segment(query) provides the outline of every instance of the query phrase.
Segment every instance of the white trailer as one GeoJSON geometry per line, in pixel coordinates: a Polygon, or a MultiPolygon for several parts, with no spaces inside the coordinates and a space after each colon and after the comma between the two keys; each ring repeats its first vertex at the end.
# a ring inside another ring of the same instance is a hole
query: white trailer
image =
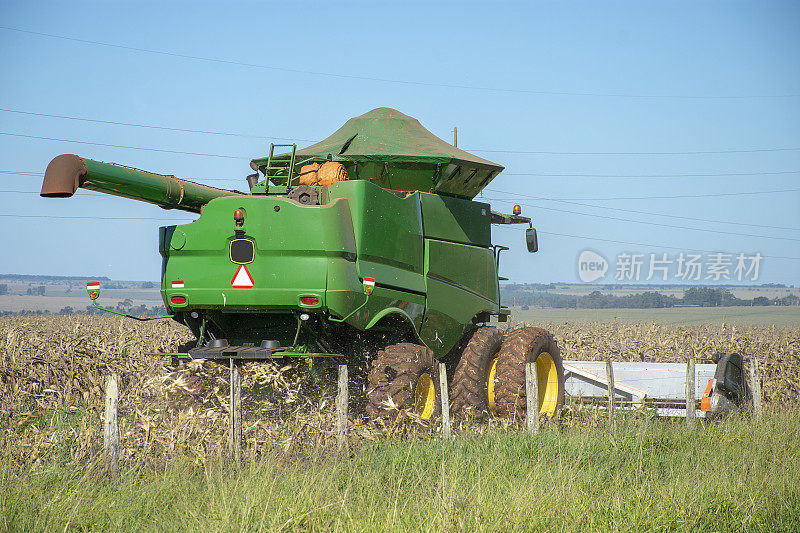
{"type": "MultiPolygon", "coordinates": [[[[751,398],[750,389],[744,377],[742,356],[734,353],[715,356],[717,363],[694,364],[694,380],[687,379],[687,363],[626,362],[617,360],[610,362],[613,378],[614,403],[621,408],[652,408],[659,416],[672,417],[685,417],[687,412],[687,383],[694,387],[695,415],[699,417],[712,416],[743,407],[751,398]]],[[[565,393],[574,400],[592,403],[607,402],[609,397],[609,379],[606,361],[578,361],[564,360],[565,393]]]]}

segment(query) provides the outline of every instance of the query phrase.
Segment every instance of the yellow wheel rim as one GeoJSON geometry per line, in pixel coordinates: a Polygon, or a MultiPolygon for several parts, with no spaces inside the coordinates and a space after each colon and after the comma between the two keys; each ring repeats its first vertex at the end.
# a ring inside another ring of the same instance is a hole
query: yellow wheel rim
{"type": "Polygon", "coordinates": [[[539,412],[549,417],[554,415],[558,399],[559,383],[557,369],[551,355],[546,352],[541,352],[536,360],[539,412]]]}
{"type": "Polygon", "coordinates": [[[423,373],[418,379],[415,390],[415,402],[414,411],[423,419],[430,419],[433,414],[435,407],[435,388],[433,380],[429,374],[423,373]]]}
{"type": "Polygon", "coordinates": [[[496,370],[498,357],[494,356],[490,362],[487,369],[486,378],[487,404],[491,413],[495,414],[496,409],[495,398],[496,370]]]}

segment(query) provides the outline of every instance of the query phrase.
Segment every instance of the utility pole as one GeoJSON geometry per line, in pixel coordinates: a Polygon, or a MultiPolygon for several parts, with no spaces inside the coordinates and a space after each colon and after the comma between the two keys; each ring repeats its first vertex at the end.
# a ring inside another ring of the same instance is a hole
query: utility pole
{"type": "Polygon", "coordinates": [[[453,146],[456,147],[457,147],[457,127],[454,126],[453,131],[453,146]]]}

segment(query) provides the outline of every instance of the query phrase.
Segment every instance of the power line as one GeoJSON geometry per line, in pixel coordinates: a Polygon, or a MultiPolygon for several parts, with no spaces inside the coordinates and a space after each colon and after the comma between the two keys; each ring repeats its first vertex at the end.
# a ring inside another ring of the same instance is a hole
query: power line
{"type": "MultiPolygon", "coordinates": [[[[785,172],[770,172],[746,174],[712,174],[696,175],[699,176],[706,176],[710,177],[717,176],[732,176],[736,175],[749,176],[755,176],[779,174],[791,174],[800,173],[800,171],[787,171],[785,172]]],[[[192,177],[187,179],[205,181],[225,182],[236,181],[241,181],[244,177],[218,178],[212,178],[192,177]]],[[[37,173],[33,172],[29,173],[9,172],[3,172],[7,174],[14,174],[36,176],[43,176],[43,173],[37,173]]],[[[631,178],[635,176],[599,176],[597,177],[620,178],[631,178]]],[[[681,175],[669,176],[641,176],[644,177],[681,177],[681,175]]],[[[520,174],[503,173],[503,175],[511,176],[520,174]]],[[[774,192],[787,192],[782,190],[774,192]]],[[[545,175],[549,177],[554,175],[545,175]]],[[[751,194],[749,193],[740,193],[743,194],[751,194]]],[[[753,194],[761,194],[760,192],[753,194]]]]}
{"type": "Polygon", "coordinates": [[[504,172],[503,176],[525,176],[548,177],[585,177],[608,178],[661,178],[684,177],[722,177],[745,176],[780,175],[796,174],[800,173],[800,170],[793,170],[789,171],[772,171],[741,173],[696,173],[674,174],[630,174],[626,175],[612,174],[576,173],[577,174],[561,173],[518,173],[504,172]]]}
{"type": "MultiPolygon", "coordinates": [[[[90,216],[69,216],[47,215],[25,215],[0,213],[0,217],[23,218],[62,219],[85,220],[108,220],[131,221],[148,220],[178,222],[181,219],[174,219],[150,217],[112,217],[90,216]]],[[[565,237],[576,238],[615,243],[668,249],[688,251],[699,251],[705,253],[716,253],[719,251],[713,251],[691,248],[667,246],[662,244],[654,244],[626,241],[614,240],[603,238],[543,231],[538,231],[538,233],[565,237]]],[[[796,260],[800,260],[800,257],[773,256],[761,255],[765,258],[796,260]]]]}
{"type": "MultiPolygon", "coordinates": [[[[553,173],[516,173],[504,171],[503,176],[523,176],[546,177],[584,177],[607,178],[662,178],[685,177],[724,177],[747,176],[784,175],[800,174],[800,170],[790,170],[788,171],[771,171],[740,173],[695,173],[677,174],[631,174],[627,175],[611,174],[577,173],[579,174],[553,173]]],[[[0,171],[0,173],[8,174],[31,175],[39,175],[42,173],[17,171],[0,171]]],[[[237,180],[240,178],[208,178],[207,181],[220,181],[237,180]]]]}
{"type": "MultiPolygon", "coordinates": [[[[43,113],[0,107],[0,111],[28,115],[124,126],[146,128],[170,131],[263,139],[286,140],[308,142],[316,142],[308,139],[281,137],[270,137],[244,133],[189,129],[150,124],[132,123],[66,115],[43,113]]],[[[524,154],[541,155],[698,155],[748,153],[798,151],[800,148],[762,148],[709,151],[610,152],[581,152],[549,151],[495,150],[474,148],[467,151],[490,153],[524,154]]],[[[748,173],[644,175],[567,174],[523,173],[506,173],[506,175],[535,176],[593,177],[692,177],[715,176],[747,176],[767,174],[789,174],[800,173],[800,171],[784,171],[780,172],[748,173]]],[[[168,151],[144,148],[136,148],[145,150],[168,151]]],[[[98,144],[81,141],[69,141],[73,142],[82,142],[88,144],[98,144]]],[[[233,156],[217,156],[221,157],[239,157],[233,156]]],[[[133,147],[119,146],[125,148],[133,147]]]]}
{"type": "MultiPolygon", "coordinates": [[[[713,219],[708,219],[669,214],[618,208],[607,206],[562,200],[558,200],[548,199],[556,202],[593,208],[646,215],[687,220],[744,226],[772,229],[800,231],[799,227],[791,227],[764,225],[731,221],[725,221],[713,219]]],[[[514,201],[505,199],[490,199],[500,201],[514,201]]]]}
{"type": "MultiPolygon", "coordinates": [[[[27,194],[38,195],[41,193],[37,191],[11,190],[0,190],[0,193],[21,194],[27,194]]],[[[80,195],[81,196],[116,197],[115,195],[111,195],[83,190],[80,195]]]]}
{"type": "Polygon", "coordinates": [[[591,155],[595,156],[608,155],[698,155],[721,154],[749,153],[772,152],[800,151],[799,147],[786,147],[784,148],[764,148],[721,150],[713,151],[709,150],[701,151],[667,151],[635,152],[585,152],[563,151],[531,151],[509,150],[496,150],[465,148],[466,151],[489,153],[524,154],[537,155],[591,155]]]}
{"type": "MultiPolygon", "coordinates": [[[[249,156],[242,155],[237,156],[222,154],[203,153],[173,150],[145,147],[140,147],[78,140],[47,137],[5,132],[0,132],[0,135],[40,140],[44,140],[110,147],[166,153],[212,157],[241,160],[242,159],[253,159],[249,156]]],[[[736,151],[729,152],[694,152],[697,153],[732,153],[736,151]]],[[[782,150],[784,149],[782,149],[754,150],[756,151],[769,151],[782,150]]],[[[786,171],[786,173],[800,173],[800,171],[786,171]]],[[[684,197],[686,196],[673,196],[669,198],[684,197]]],[[[577,198],[580,199],[587,199],[594,200],[594,198],[577,198]]],[[[625,199],[643,199],[641,198],[622,198],[625,199]]],[[[225,181],[220,178],[213,181],[225,181]]],[[[785,149],[788,150],[800,150],[800,148],[796,149],[785,149]]],[[[560,154],[569,154],[566,152],[560,152],[560,154]]],[[[616,177],[628,177],[626,176],[613,176],[616,177]]],[[[785,191],[775,191],[778,192],[787,192],[785,191]]],[[[667,154],[666,151],[661,154],[667,154]]],[[[604,153],[608,155],[612,153],[604,153]]]]}
{"type": "Polygon", "coordinates": [[[39,172],[16,171],[10,170],[0,170],[0,174],[22,175],[29,176],[43,176],[43,173],[39,172]]]}
{"type": "Polygon", "coordinates": [[[227,136],[239,137],[270,140],[283,140],[292,141],[315,142],[308,139],[268,136],[264,136],[242,133],[226,132],[188,129],[147,124],[131,123],[72,116],[42,113],[19,110],[7,108],[0,108],[0,111],[19,114],[43,117],[64,119],[105,124],[154,129],[169,131],[227,136]]]}
{"type": "MultiPolygon", "coordinates": [[[[110,198],[125,198],[115,195],[111,194],[101,193],[90,191],[85,189],[81,189],[79,195],[76,191],[76,197],[80,198],[81,197],[88,196],[110,198]]],[[[0,190],[0,193],[19,194],[41,195],[39,191],[13,190],[0,190]]]]}
{"type": "MultiPolygon", "coordinates": [[[[615,240],[604,238],[581,235],[569,234],[537,230],[537,233],[542,234],[573,238],[584,239],[621,244],[640,246],[644,246],[656,248],[684,251],[691,251],[711,254],[715,253],[719,253],[719,250],[712,251],[693,248],[666,246],[662,244],[657,244],[636,242],[615,240]]],[[[800,257],[778,256],[763,255],[762,253],[761,258],[779,259],[796,260],[800,261],[800,257]]]]}
{"type": "MultiPolygon", "coordinates": [[[[244,178],[184,178],[187,180],[202,184],[203,181],[220,182],[225,182],[240,181],[244,178]]],[[[16,175],[43,178],[44,176],[44,172],[30,172],[6,171],[0,170],[0,174],[16,175]]],[[[21,192],[29,192],[27,191],[18,191],[21,192]]],[[[14,191],[6,191],[10,193],[14,191]]],[[[108,163],[114,165],[114,163],[108,163]]]]}
{"type": "Polygon", "coordinates": [[[25,218],[63,219],[99,220],[111,220],[132,221],[145,220],[166,221],[177,222],[181,220],[191,220],[189,219],[176,219],[168,218],[146,217],[114,217],[92,216],[71,216],[49,215],[34,215],[12,214],[0,214],[0,217],[25,218]]]}
{"type": "MultiPolygon", "coordinates": [[[[528,207],[597,218],[663,227],[669,228],[740,236],[800,242],[800,239],[795,238],[770,236],[755,234],[745,234],[737,232],[732,232],[675,225],[621,218],[561,209],[531,204],[521,204],[528,207]]],[[[106,217],[66,216],[34,215],[0,215],[1,216],[17,216],[25,218],[49,218],[84,219],[132,220],[172,220],[172,219],[141,217],[130,218],[106,217]]],[[[25,191],[7,190],[1,192],[16,193],[37,194],[33,191],[25,191]]],[[[602,207],[600,206],[590,206],[593,207],[602,207]]]]}
{"type": "Polygon", "coordinates": [[[494,87],[442,83],[367,76],[331,72],[315,71],[244,62],[226,59],[206,57],[161,50],[151,49],[84,39],[5,26],[0,26],[0,29],[33,35],[119,49],[220,64],[224,64],[277,71],[352,80],[367,81],[429,87],[510,93],[558,96],[606,97],[617,98],[648,99],[728,100],[790,98],[800,96],[797,94],[769,95],[690,95],[644,94],[602,92],[558,91],[494,87]]]}
{"type": "Polygon", "coordinates": [[[745,234],[743,233],[692,227],[637,220],[610,216],[586,213],[537,205],[523,203],[522,205],[533,208],[597,218],[618,221],[669,228],[695,231],[715,233],[720,234],[779,240],[800,242],[800,239],[796,238],[771,236],[755,234],[745,234]]]}
{"type": "Polygon", "coordinates": [[[626,197],[577,197],[573,198],[561,197],[555,198],[531,196],[493,189],[484,189],[484,191],[491,192],[498,192],[502,194],[511,194],[516,197],[557,201],[567,201],[565,200],[583,201],[587,200],[592,201],[636,200],[663,199],[696,198],[715,197],[738,196],[768,194],[792,192],[800,192],[800,189],[788,189],[744,192],[686,195],[652,196],[626,197]]]}
{"type": "MultiPolygon", "coordinates": [[[[800,231],[799,227],[790,227],[758,224],[692,217],[670,214],[657,213],[646,211],[619,208],[550,198],[529,196],[525,195],[526,198],[546,200],[592,208],[661,217],[694,221],[762,228],[795,231],[800,231]]],[[[40,194],[36,191],[16,190],[0,190],[0,193],[33,194],[40,194]]],[[[484,197],[483,200],[498,201],[517,201],[517,198],[506,199],[502,198],[494,198],[484,197]]],[[[82,191],[81,196],[106,196],[108,195],[86,191],[82,191]]],[[[531,207],[556,210],[551,208],[530,205],[531,207]]],[[[595,215],[584,214],[587,216],[597,216],[595,215]]],[[[570,211],[563,211],[569,213],[573,213],[570,211]]]]}
{"type": "MultiPolygon", "coordinates": [[[[25,218],[64,219],[97,220],[114,220],[127,221],[152,220],[178,222],[179,220],[173,219],[149,217],[111,217],[89,216],[67,216],[45,215],[23,215],[0,213],[0,217],[25,218]]],[[[559,233],[539,230],[538,233],[542,234],[607,242],[632,245],[687,251],[697,251],[705,253],[718,253],[718,251],[713,251],[682,247],[674,247],[661,244],[654,244],[626,241],[614,240],[603,238],[579,235],[559,233]]],[[[800,260],[800,257],[775,256],[761,255],[765,258],[796,260],[800,260]]]]}
{"type": "Polygon", "coordinates": [[[27,135],[5,132],[0,132],[1,135],[41,140],[45,140],[74,143],[99,146],[120,148],[149,151],[158,152],[179,154],[234,159],[252,159],[247,156],[235,156],[219,154],[201,153],[182,151],[144,147],[140,147],[102,143],[69,139],[54,138],[48,137],[27,135]]]}
{"type": "MultiPolygon", "coordinates": [[[[526,195],[512,192],[486,188],[484,191],[512,195],[516,198],[527,198],[554,201],[604,201],[627,200],[671,199],[739,196],[795,192],[800,192],[800,189],[784,189],[776,190],[721,193],[686,195],[643,196],[633,197],[546,197],[526,195]]],[[[184,154],[195,155],[206,155],[220,157],[238,158],[230,156],[185,152],[125,146],[58,139],[0,132],[0,135],[8,135],[29,138],[70,142],[116,147],[184,154]]],[[[43,173],[33,172],[0,170],[0,173],[30,176],[43,177],[43,173]]],[[[207,178],[202,181],[233,181],[238,178],[207,178]]]]}
{"type": "MultiPolygon", "coordinates": [[[[686,195],[619,197],[546,197],[526,195],[512,192],[486,188],[484,191],[492,193],[496,193],[513,195],[513,198],[508,199],[496,198],[492,200],[501,201],[514,201],[519,198],[527,198],[541,200],[564,202],[571,201],[605,201],[628,200],[671,199],[718,197],[759,195],[792,192],[800,192],[800,189],[787,189],[760,191],[756,191],[686,195]]],[[[0,173],[39,177],[44,177],[43,173],[32,172],[0,171],[0,173]]],[[[193,178],[204,181],[236,181],[238,178],[193,178]]]]}
{"type": "MultiPolygon", "coordinates": [[[[671,215],[634,210],[623,209],[589,204],[555,200],[557,201],[570,204],[609,210],[664,217],[714,223],[773,229],[796,231],[800,231],[800,228],[792,227],[775,226],[754,224],[731,221],[726,221],[671,215]]],[[[537,206],[529,204],[521,204],[536,208],[547,209],[569,213],[582,214],[586,216],[601,216],[584,213],[581,213],[537,206]]],[[[40,194],[36,191],[9,190],[0,190],[0,193],[40,194]]],[[[108,196],[108,195],[86,191],[82,191],[82,196],[108,196]]],[[[515,201],[511,200],[494,198],[485,198],[486,200],[495,201],[515,201]]],[[[624,219],[615,219],[617,220],[628,221],[646,224],[651,223],[624,219]]],[[[755,235],[749,235],[755,237],[774,238],[780,238],[755,235]]],[[[692,228],[684,228],[685,229],[695,229],[698,231],[715,231],[692,228]]],[[[748,235],[736,233],[736,235],[748,236],[748,235]]],[[[670,227],[682,228],[679,226],[667,226],[670,227]]],[[[604,218],[614,218],[612,217],[601,217],[604,218]]],[[[791,240],[800,240],[800,239],[788,239],[791,240]]]]}
{"type": "MultiPolygon", "coordinates": [[[[187,180],[202,184],[201,182],[207,181],[216,182],[225,182],[240,181],[244,178],[193,178],[186,178],[187,180]]],[[[0,174],[16,175],[43,178],[44,176],[44,172],[36,172],[14,171],[0,170],[0,174]]],[[[28,191],[17,191],[20,192],[30,192],[28,191]]],[[[8,192],[16,192],[14,191],[5,191],[8,192]]],[[[108,163],[113,165],[115,163],[108,163]]]]}

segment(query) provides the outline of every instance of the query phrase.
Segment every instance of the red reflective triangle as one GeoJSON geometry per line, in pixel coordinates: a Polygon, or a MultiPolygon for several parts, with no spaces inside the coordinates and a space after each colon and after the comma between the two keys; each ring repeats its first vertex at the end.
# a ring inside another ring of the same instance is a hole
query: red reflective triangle
{"type": "Polygon", "coordinates": [[[232,288],[251,288],[255,285],[252,277],[245,265],[239,265],[239,267],[236,272],[236,273],[231,281],[232,288]]]}

